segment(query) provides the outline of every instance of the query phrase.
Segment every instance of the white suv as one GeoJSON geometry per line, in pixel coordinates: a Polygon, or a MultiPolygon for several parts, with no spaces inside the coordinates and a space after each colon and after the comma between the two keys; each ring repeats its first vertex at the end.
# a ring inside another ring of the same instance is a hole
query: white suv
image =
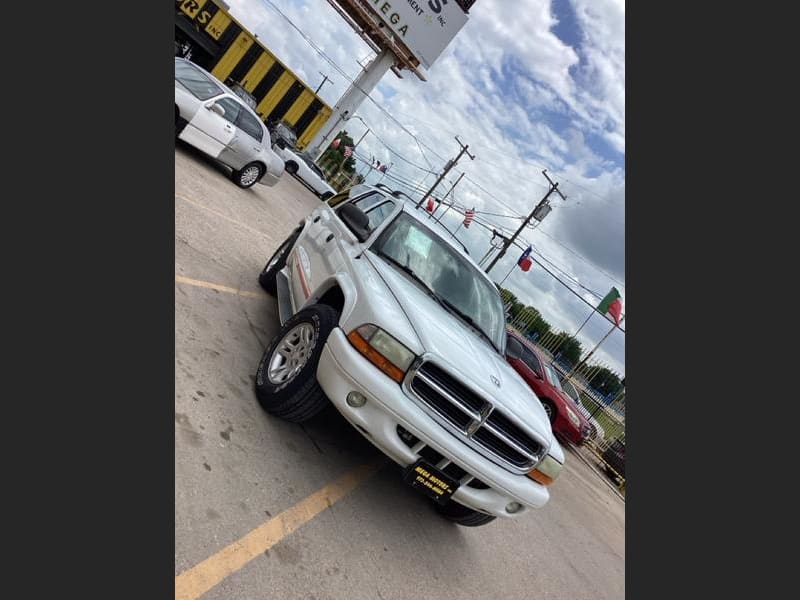
{"type": "Polygon", "coordinates": [[[312,417],[330,403],[378,449],[405,468],[404,480],[432,498],[441,514],[461,525],[477,526],[501,517],[517,517],[527,510],[543,506],[549,499],[548,485],[560,474],[565,454],[553,436],[545,411],[535,395],[504,359],[506,341],[504,308],[496,286],[469,257],[462,245],[397,192],[361,185],[351,198],[341,194],[315,209],[273,255],[259,277],[262,287],[277,295],[282,326],[261,359],[256,376],[256,394],[262,406],[272,414],[297,423],[312,417]]]}

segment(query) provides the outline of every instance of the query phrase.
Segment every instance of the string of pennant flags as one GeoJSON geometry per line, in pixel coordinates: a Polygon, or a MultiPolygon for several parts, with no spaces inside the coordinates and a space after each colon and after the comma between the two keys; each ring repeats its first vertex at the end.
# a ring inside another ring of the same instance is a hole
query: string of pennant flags
{"type": "MultiPolygon", "coordinates": [[[[462,224],[465,228],[469,228],[469,226],[473,221],[476,215],[476,211],[474,207],[473,208],[465,210],[464,219],[462,224]]],[[[428,197],[426,201],[425,207],[428,212],[434,213],[436,209],[436,204],[433,198],[428,197]]],[[[438,200],[436,202],[440,203],[438,200]]]]}

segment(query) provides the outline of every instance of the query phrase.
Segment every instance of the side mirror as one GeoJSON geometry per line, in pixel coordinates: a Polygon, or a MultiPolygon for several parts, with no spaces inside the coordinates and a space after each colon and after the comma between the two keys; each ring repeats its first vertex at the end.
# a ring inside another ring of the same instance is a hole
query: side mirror
{"type": "Polygon", "coordinates": [[[369,218],[362,210],[353,204],[348,202],[337,211],[340,218],[346,226],[350,229],[360,242],[366,241],[370,235],[369,226],[369,218]]]}
{"type": "Polygon", "coordinates": [[[225,108],[220,105],[216,103],[214,103],[206,107],[211,111],[221,116],[225,116],[225,108]]]}

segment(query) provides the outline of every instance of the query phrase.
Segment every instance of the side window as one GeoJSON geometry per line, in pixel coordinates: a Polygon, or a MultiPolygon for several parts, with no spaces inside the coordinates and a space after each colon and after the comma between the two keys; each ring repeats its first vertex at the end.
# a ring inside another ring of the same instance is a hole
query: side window
{"type": "Polygon", "coordinates": [[[374,231],[393,211],[395,207],[395,203],[391,201],[387,201],[365,211],[369,219],[369,227],[371,231],[374,231]]]}
{"type": "Polygon", "coordinates": [[[378,192],[374,192],[354,201],[353,204],[365,212],[369,212],[369,209],[384,201],[386,197],[382,194],[378,192]]]}
{"type": "Polygon", "coordinates": [[[512,358],[517,358],[521,359],[523,356],[523,349],[522,345],[518,340],[511,336],[507,336],[506,355],[512,358]]]}
{"type": "Polygon", "coordinates": [[[334,207],[348,200],[349,196],[349,190],[347,191],[341,192],[330,197],[327,202],[329,206],[334,207]]]}
{"type": "Polygon", "coordinates": [[[241,130],[259,142],[263,141],[263,128],[260,122],[246,110],[241,110],[238,120],[236,124],[241,130]]]}
{"type": "Polygon", "coordinates": [[[526,348],[523,347],[523,360],[527,366],[533,370],[540,378],[544,378],[542,366],[540,362],[536,356],[526,348]]]}
{"type": "Polygon", "coordinates": [[[239,103],[230,98],[225,98],[219,99],[216,103],[224,108],[225,113],[222,117],[235,125],[241,109],[239,103]]]}

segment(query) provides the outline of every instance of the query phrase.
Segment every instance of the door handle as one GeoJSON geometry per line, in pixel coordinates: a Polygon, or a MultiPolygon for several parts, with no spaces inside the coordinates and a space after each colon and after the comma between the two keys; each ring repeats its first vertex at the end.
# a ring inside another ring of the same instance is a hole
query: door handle
{"type": "Polygon", "coordinates": [[[330,242],[334,237],[334,233],[333,235],[332,233],[328,235],[325,241],[326,241],[326,243],[330,242]]]}

